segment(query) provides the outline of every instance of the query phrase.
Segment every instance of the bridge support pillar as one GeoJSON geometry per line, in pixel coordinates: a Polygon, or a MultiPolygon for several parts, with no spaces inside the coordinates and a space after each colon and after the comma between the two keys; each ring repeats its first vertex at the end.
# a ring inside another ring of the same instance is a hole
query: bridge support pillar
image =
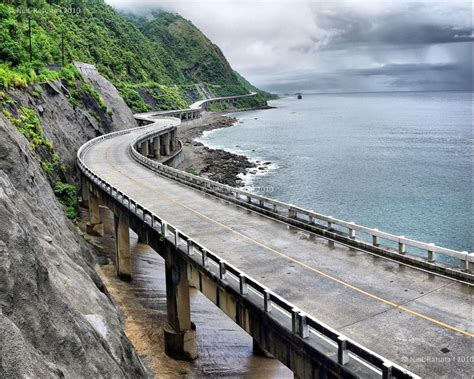
{"type": "Polygon", "coordinates": [[[153,157],[158,160],[161,158],[160,147],[160,140],[159,136],[157,136],[153,138],[152,146],[153,144],[153,157]]]}
{"type": "Polygon", "coordinates": [[[88,208],[89,198],[90,194],[89,193],[89,185],[87,180],[85,176],[83,175],[81,175],[81,200],[82,198],[81,204],[84,208],[88,208]]]}
{"type": "Polygon", "coordinates": [[[170,148],[171,152],[174,152],[176,149],[176,137],[177,133],[176,130],[174,130],[170,132],[170,148]]]}
{"type": "Polygon", "coordinates": [[[141,154],[148,158],[149,154],[149,142],[150,141],[146,140],[142,142],[141,149],[141,154]]]}
{"type": "Polygon", "coordinates": [[[167,308],[168,323],[164,329],[165,349],[165,353],[172,358],[182,360],[192,360],[197,358],[196,327],[191,321],[189,289],[189,284],[187,274],[187,263],[174,255],[171,246],[166,246],[165,265],[166,276],[167,308]]]}
{"type": "Polygon", "coordinates": [[[116,264],[117,276],[121,279],[130,281],[132,277],[131,262],[130,244],[129,227],[129,221],[128,216],[120,212],[114,215],[115,244],[116,256],[116,264]]]}
{"type": "Polygon", "coordinates": [[[89,192],[89,199],[88,203],[89,213],[89,223],[86,224],[86,230],[87,234],[95,236],[104,236],[104,228],[103,224],[100,219],[100,202],[98,196],[93,194],[89,192]]]}
{"type": "Polygon", "coordinates": [[[161,135],[157,138],[159,138],[160,148],[160,152],[161,156],[165,156],[166,154],[165,139],[164,135],[161,135]]]}
{"type": "Polygon", "coordinates": [[[163,153],[165,156],[169,156],[170,154],[170,135],[171,134],[167,133],[162,136],[163,140],[163,145],[164,149],[163,153]]]}

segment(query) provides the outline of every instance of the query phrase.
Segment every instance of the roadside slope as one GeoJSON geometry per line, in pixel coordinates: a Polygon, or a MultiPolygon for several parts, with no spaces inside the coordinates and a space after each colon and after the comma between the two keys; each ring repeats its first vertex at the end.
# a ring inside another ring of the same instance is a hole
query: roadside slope
{"type": "MultiPolygon", "coordinates": [[[[121,122],[129,118],[129,110],[124,103],[106,103],[102,110],[91,90],[74,96],[70,95],[84,82],[79,82],[72,85],[58,82],[2,94],[0,123],[0,377],[117,377],[134,378],[147,376],[146,370],[123,331],[121,316],[110,299],[95,270],[96,261],[91,249],[72,222],[66,218],[63,207],[59,202],[52,188],[57,180],[72,183],[77,179],[75,168],[75,154],[78,147],[92,137],[110,131],[131,126],[121,122]],[[28,122],[39,121],[34,138],[26,138],[28,122]],[[57,154],[58,159],[49,160],[57,154]]],[[[103,86],[113,91],[111,84],[102,82],[103,86]]]]}

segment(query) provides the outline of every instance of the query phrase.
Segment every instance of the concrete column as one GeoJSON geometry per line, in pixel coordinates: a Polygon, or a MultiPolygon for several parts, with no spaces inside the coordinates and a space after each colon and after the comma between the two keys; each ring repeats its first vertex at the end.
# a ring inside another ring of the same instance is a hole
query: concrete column
{"type": "Polygon", "coordinates": [[[185,261],[178,258],[173,252],[171,246],[167,245],[165,257],[166,284],[167,302],[167,310],[168,322],[164,329],[165,345],[165,351],[167,355],[173,358],[181,360],[192,360],[197,358],[197,350],[195,325],[191,322],[190,309],[189,284],[187,274],[187,265],[185,261]]]}
{"type": "Polygon", "coordinates": [[[86,231],[89,235],[98,236],[104,236],[104,228],[103,224],[100,219],[100,210],[99,206],[100,206],[99,198],[93,194],[89,192],[89,200],[88,204],[89,212],[89,223],[86,224],[86,231]]]}
{"type": "Polygon", "coordinates": [[[81,204],[84,208],[88,208],[89,196],[89,189],[88,182],[85,176],[83,175],[81,175],[81,196],[82,200],[81,204]]]}
{"type": "Polygon", "coordinates": [[[114,214],[108,207],[100,205],[102,206],[99,207],[100,211],[100,219],[103,224],[104,231],[104,235],[113,236],[114,234],[114,214]]]}
{"type": "Polygon", "coordinates": [[[174,152],[176,149],[176,133],[176,129],[170,132],[170,148],[171,152],[174,152]]]}
{"type": "Polygon", "coordinates": [[[164,156],[166,152],[165,144],[165,140],[164,135],[160,135],[159,138],[160,148],[160,152],[161,156],[164,156]]]}
{"type": "Polygon", "coordinates": [[[131,267],[130,238],[129,233],[129,220],[127,215],[121,212],[114,215],[115,237],[116,263],[117,275],[120,279],[125,280],[131,280],[132,276],[131,267]]]}
{"type": "Polygon", "coordinates": [[[141,147],[141,154],[145,156],[146,157],[148,157],[149,153],[149,141],[147,140],[145,141],[143,141],[141,147]]]}
{"type": "Polygon", "coordinates": [[[170,146],[170,135],[171,134],[167,133],[162,136],[163,140],[164,151],[164,155],[169,156],[171,151],[170,146]]]}
{"type": "Polygon", "coordinates": [[[160,140],[160,139],[158,136],[153,138],[153,143],[152,141],[153,147],[153,155],[155,159],[159,160],[161,157],[160,140]]]}

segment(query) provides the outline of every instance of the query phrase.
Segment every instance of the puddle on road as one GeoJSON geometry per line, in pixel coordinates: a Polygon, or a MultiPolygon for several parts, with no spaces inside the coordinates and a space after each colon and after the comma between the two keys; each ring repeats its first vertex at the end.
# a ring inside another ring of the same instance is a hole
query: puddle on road
{"type": "Polygon", "coordinates": [[[129,283],[119,280],[116,276],[114,263],[114,241],[111,231],[106,229],[106,236],[100,238],[90,237],[91,242],[99,244],[111,263],[100,267],[99,273],[113,299],[123,313],[125,320],[125,331],[138,353],[156,377],[223,377],[227,376],[251,378],[293,378],[293,373],[277,360],[252,355],[252,338],[247,334],[196,289],[191,288],[191,300],[192,320],[196,324],[197,332],[199,358],[192,362],[177,361],[164,354],[163,335],[163,327],[166,322],[166,298],[164,260],[148,246],[137,242],[136,237],[133,233],[131,242],[133,271],[133,281],[129,283]]]}

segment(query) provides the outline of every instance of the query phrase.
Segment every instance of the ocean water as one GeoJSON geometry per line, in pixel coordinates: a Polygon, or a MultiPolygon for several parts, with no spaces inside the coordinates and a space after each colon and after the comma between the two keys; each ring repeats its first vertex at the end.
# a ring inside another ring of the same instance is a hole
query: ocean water
{"type": "Polygon", "coordinates": [[[206,133],[200,140],[209,147],[219,148],[245,155],[254,160],[271,162],[266,171],[246,177],[247,186],[255,192],[325,214],[389,232],[459,250],[473,251],[473,157],[472,92],[446,92],[416,93],[399,93],[306,95],[303,99],[285,98],[270,102],[276,109],[234,113],[240,121],[235,126],[206,133]]]}

